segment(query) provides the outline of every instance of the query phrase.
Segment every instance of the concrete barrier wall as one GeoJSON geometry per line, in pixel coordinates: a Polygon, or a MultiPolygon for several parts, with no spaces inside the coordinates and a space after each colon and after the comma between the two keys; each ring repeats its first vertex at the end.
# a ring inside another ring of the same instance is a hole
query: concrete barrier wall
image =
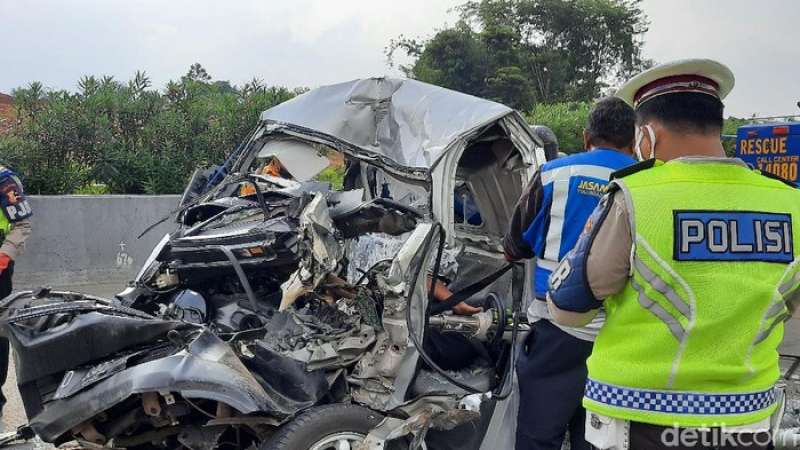
{"type": "Polygon", "coordinates": [[[32,218],[33,233],[27,243],[25,252],[16,263],[14,280],[15,288],[29,288],[47,285],[52,286],[67,286],[103,282],[121,284],[133,278],[155,244],[167,233],[176,228],[172,218],[161,224],[140,239],[136,237],[149,226],[166,216],[177,207],[180,196],[106,196],[29,196],[34,214],[32,218]]]}

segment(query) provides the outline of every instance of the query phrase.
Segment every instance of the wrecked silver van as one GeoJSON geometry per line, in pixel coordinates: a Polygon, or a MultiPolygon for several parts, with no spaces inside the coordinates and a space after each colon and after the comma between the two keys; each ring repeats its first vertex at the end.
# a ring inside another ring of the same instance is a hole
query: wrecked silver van
{"type": "Polygon", "coordinates": [[[525,267],[509,267],[502,256],[501,239],[515,203],[544,153],[522,117],[507,106],[411,80],[379,78],[359,80],[315,89],[264,112],[257,127],[223,167],[195,173],[180,204],[176,230],[162,239],[129,287],[112,300],[48,289],[19,293],[3,301],[6,333],[17,355],[17,377],[29,423],[5,442],[36,436],[55,445],[76,440],[81,447],[139,448],[380,449],[512,448],[515,429],[514,349],[529,288],[525,267]],[[460,336],[467,356],[458,367],[441,363],[425,346],[432,333],[460,336]],[[485,309],[471,316],[458,316],[444,310],[463,300],[485,309]],[[433,286],[446,269],[451,299],[434,299],[433,286]],[[342,175],[336,186],[323,180],[331,167],[342,175]]]}

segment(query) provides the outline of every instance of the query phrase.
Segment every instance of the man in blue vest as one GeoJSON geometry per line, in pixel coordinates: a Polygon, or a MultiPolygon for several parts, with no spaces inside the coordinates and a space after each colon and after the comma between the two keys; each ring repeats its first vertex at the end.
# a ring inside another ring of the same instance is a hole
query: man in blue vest
{"type": "Polygon", "coordinates": [[[520,390],[520,400],[516,444],[516,450],[560,450],[568,430],[573,450],[590,449],[584,438],[585,412],[581,405],[587,375],[586,360],[592,351],[592,343],[602,323],[602,316],[583,328],[562,327],[553,323],[547,308],[546,297],[549,277],[561,259],[576,243],[587,220],[603,195],[612,173],[636,162],[632,157],[635,115],[632,108],[619,98],[606,98],[599,101],[590,114],[584,134],[585,152],[554,160],[543,165],[533,178],[517,205],[503,246],[508,260],[536,259],[534,282],[535,298],[528,309],[528,317],[533,326],[516,367],[520,390]]]}

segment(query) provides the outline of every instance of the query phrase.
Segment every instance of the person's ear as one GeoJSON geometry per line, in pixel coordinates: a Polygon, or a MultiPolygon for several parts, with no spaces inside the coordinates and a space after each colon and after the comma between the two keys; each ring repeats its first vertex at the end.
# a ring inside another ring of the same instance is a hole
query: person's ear
{"type": "Polygon", "coordinates": [[[589,133],[587,129],[583,129],[583,138],[584,150],[589,150],[590,148],[590,137],[589,133]]]}
{"type": "Polygon", "coordinates": [[[620,150],[630,155],[635,157],[635,149],[636,133],[634,133],[634,136],[632,141],[627,145],[620,148],[620,150]]]}
{"type": "Polygon", "coordinates": [[[658,135],[662,132],[663,128],[658,124],[652,122],[639,127],[638,129],[641,136],[641,143],[639,150],[642,154],[641,156],[645,159],[651,159],[656,157],[656,146],[658,142],[658,135]]]}

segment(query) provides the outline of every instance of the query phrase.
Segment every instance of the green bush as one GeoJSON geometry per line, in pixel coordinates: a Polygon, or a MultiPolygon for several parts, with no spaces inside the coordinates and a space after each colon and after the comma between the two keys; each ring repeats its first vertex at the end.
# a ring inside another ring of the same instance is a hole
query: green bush
{"type": "Polygon", "coordinates": [[[544,125],[552,129],[559,141],[560,150],[566,153],[575,153],[583,150],[583,132],[592,104],[588,102],[564,102],[566,103],[536,104],[530,112],[525,115],[529,123],[537,125],[544,125]]]}
{"type": "Polygon", "coordinates": [[[109,193],[109,189],[105,184],[97,183],[90,183],[77,188],[74,193],[80,195],[104,195],[109,193]]]}
{"type": "Polygon", "coordinates": [[[737,128],[750,122],[746,119],[737,118],[733,117],[729,117],[724,123],[722,134],[726,136],[730,136],[730,138],[723,140],[723,146],[728,156],[734,156],[735,152],[735,138],[733,138],[737,133],[737,128]]]}
{"type": "Polygon", "coordinates": [[[213,81],[197,63],[180,80],[169,82],[163,91],[153,90],[146,74],[139,72],[126,84],[109,77],[82,77],[77,92],[45,90],[39,82],[13,91],[19,123],[9,134],[0,136],[0,163],[7,164],[23,175],[27,192],[35,194],[66,194],[86,191],[91,186],[104,185],[104,192],[119,194],[157,194],[180,193],[195,168],[221,162],[244,138],[255,125],[262,111],[293,97],[297,92],[279,87],[268,87],[256,79],[238,88],[224,81],[213,81]]]}

